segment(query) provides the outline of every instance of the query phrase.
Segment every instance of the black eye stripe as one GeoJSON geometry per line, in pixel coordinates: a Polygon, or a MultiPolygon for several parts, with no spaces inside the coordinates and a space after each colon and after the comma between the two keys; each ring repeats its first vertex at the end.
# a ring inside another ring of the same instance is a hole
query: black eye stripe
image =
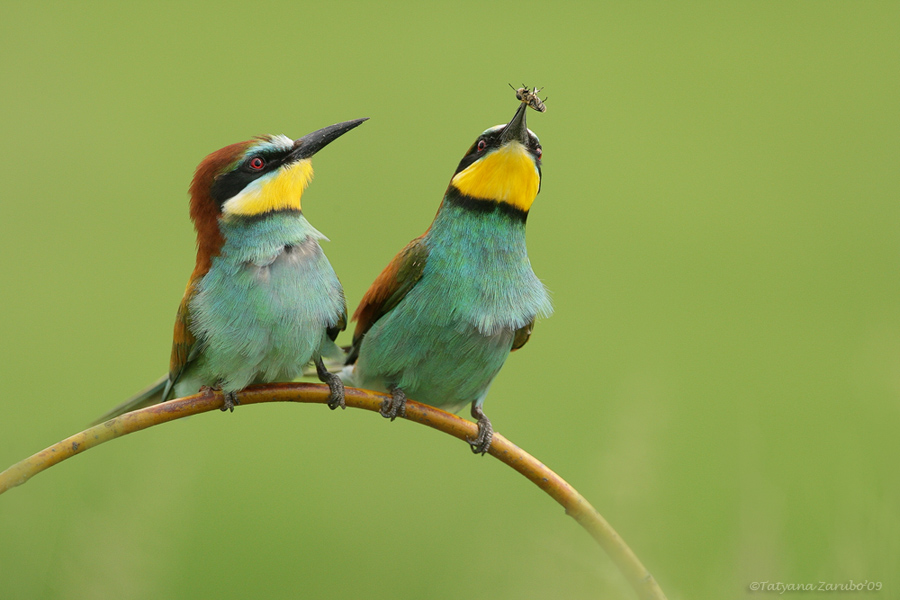
{"type": "Polygon", "coordinates": [[[278,153],[269,152],[260,152],[251,154],[246,157],[242,163],[242,167],[255,174],[265,173],[273,170],[281,165],[288,152],[287,151],[278,153]],[[253,169],[252,164],[256,158],[262,159],[264,164],[262,169],[253,169]]]}
{"type": "MultiPolygon", "coordinates": [[[[498,146],[502,130],[495,132],[484,134],[476,139],[457,167],[455,174],[460,172],[469,166],[490,150],[498,146]],[[481,141],[485,142],[485,147],[480,151],[478,147],[481,141]]],[[[541,154],[537,151],[541,146],[536,136],[529,132],[528,140],[526,147],[530,153],[534,156],[539,166],[540,164],[541,154]]]]}
{"type": "Polygon", "coordinates": [[[222,174],[215,178],[210,191],[211,196],[220,206],[239,193],[249,184],[256,179],[278,169],[292,150],[276,151],[268,151],[251,153],[244,158],[234,170],[222,174]],[[254,158],[261,158],[264,162],[262,169],[255,169],[250,165],[254,158]]]}

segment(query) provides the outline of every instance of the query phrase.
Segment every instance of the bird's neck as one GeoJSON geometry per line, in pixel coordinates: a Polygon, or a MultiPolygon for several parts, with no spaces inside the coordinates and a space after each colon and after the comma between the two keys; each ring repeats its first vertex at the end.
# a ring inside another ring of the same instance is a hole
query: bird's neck
{"type": "Polygon", "coordinates": [[[540,189],[540,172],[532,155],[521,143],[513,141],[487,154],[454,175],[451,181],[451,187],[468,197],[495,201],[506,204],[527,213],[540,189]]]}
{"type": "Polygon", "coordinates": [[[489,216],[495,214],[500,214],[506,217],[513,223],[520,223],[523,228],[528,216],[528,210],[507,201],[481,198],[468,195],[464,193],[451,182],[448,188],[438,213],[438,218],[445,206],[462,209],[476,215],[489,216]]]}
{"type": "Polygon", "coordinates": [[[487,260],[495,259],[501,261],[513,259],[528,262],[525,238],[525,226],[527,213],[507,203],[474,199],[461,194],[451,185],[427,234],[429,244],[432,248],[439,247],[487,260]]]}
{"type": "Polygon", "coordinates": [[[300,211],[277,211],[252,217],[227,217],[219,219],[219,227],[225,241],[220,253],[238,261],[252,261],[261,256],[268,256],[288,245],[298,245],[310,238],[319,239],[328,239],[309,223],[300,211]]]}

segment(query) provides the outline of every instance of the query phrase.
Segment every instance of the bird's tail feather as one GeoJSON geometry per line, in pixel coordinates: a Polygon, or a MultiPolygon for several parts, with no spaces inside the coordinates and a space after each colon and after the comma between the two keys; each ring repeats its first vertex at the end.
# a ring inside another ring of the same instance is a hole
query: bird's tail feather
{"type": "Polygon", "coordinates": [[[110,410],[92,423],[92,425],[96,425],[126,413],[162,402],[162,396],[168,382],[168,375],[166,375],[141,392],[119,405],[110,410]]]}

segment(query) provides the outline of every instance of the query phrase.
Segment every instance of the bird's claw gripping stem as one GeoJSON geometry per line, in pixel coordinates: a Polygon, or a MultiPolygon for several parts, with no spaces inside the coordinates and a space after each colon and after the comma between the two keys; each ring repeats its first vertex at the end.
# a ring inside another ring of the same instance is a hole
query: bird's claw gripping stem
{"type": "Polygon", "coordinates": [[[220,410],[224,412],[225,411],[229,411],[233,412],[235,406],[240,405],[240,401],[238,400],[236,391],[225,391],[224,394],[224,401],[223,405],[220,410]]]}
{"type": "Polygon", "coordinates": [[[328,371],[325,366],[321,356],[316,359],[315,364],[317,373],[319,380],[328,385],[330,390],[330,397],[327,404],[330,409],[334,410],[338,408],[346,409],[344,384],[339,376],[328,371]]]}
{"type": "MultiPolygon", "coordinates": [[[[223,392],[224,398],[223,406],[219,409],[223,412],[229,411],[233,412],[235,406],[240,405],[240,401],[238,400],[236,391],[223,392]]],[[[200,387],[199,392],[204,394],[211,393],[222,390],[219,385],[211,386],[204,385],[200,387]]]]}
{"type": "Polygon", "coordinates": [[[398,387],[392,387],[390,390],[392,397],[383,401],[380,407],[380,413],[383,417],[388,418],[392,421],[398,417],[405,416],[406,403],[407,398],[403,390],[398,387]]]}
{"type": "Polygon", "coordinates": [[[479,453],[483,455],[487,453],[490,449],[493,436],[493,428],[491,423],[480,407],[473,405],[471,412],[472,417],[477,419],[478,432],[475,438],[466,438],[470,446],[473,453],[477,454],[479,453]]]}

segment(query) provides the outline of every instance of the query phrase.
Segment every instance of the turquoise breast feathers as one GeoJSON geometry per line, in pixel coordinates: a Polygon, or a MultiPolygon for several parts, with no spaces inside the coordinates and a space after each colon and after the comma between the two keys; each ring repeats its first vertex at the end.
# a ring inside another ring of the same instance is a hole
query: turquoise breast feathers
{"type": "Polygon", "coordinates": [[[326,328],[334,326],[343,316],[345,308],[342,288],[318,241],[327,238],[308,223],[303,214],[293,211],[249,219],[222,220],[220,225],[225,241],[219,255],[214,258],[209,272],[204,276],[190,305],[192,318],[191,329],[198,340],[199,354],[197,361],[176,385],[176,396],[197,391],[197,383],[226,374],[221,384],[228,389],[240,389],[253,382],[289,380],[300,375],[304,366],[317,356],[326,338],[326,328]]]}
{"type": "Polygon", "coordinates": [[[363,339],[363,349],[353,375],[354,382],[363,387],[388,390],[391,385],[402,388],[410,398],[455,412],[470,402],[482,402],[492,381],[509,355],[515,331],[533,321],[536,316],[550,316],[552,309],[546,288],[533,272],[526,250],[525,223],[498,210],[490,214],[474,213],[465,208],[444,202],[431,228],[423,239],[428,249],[428,257],[421,279],[395,307],[375,323],[363,339]]]}

